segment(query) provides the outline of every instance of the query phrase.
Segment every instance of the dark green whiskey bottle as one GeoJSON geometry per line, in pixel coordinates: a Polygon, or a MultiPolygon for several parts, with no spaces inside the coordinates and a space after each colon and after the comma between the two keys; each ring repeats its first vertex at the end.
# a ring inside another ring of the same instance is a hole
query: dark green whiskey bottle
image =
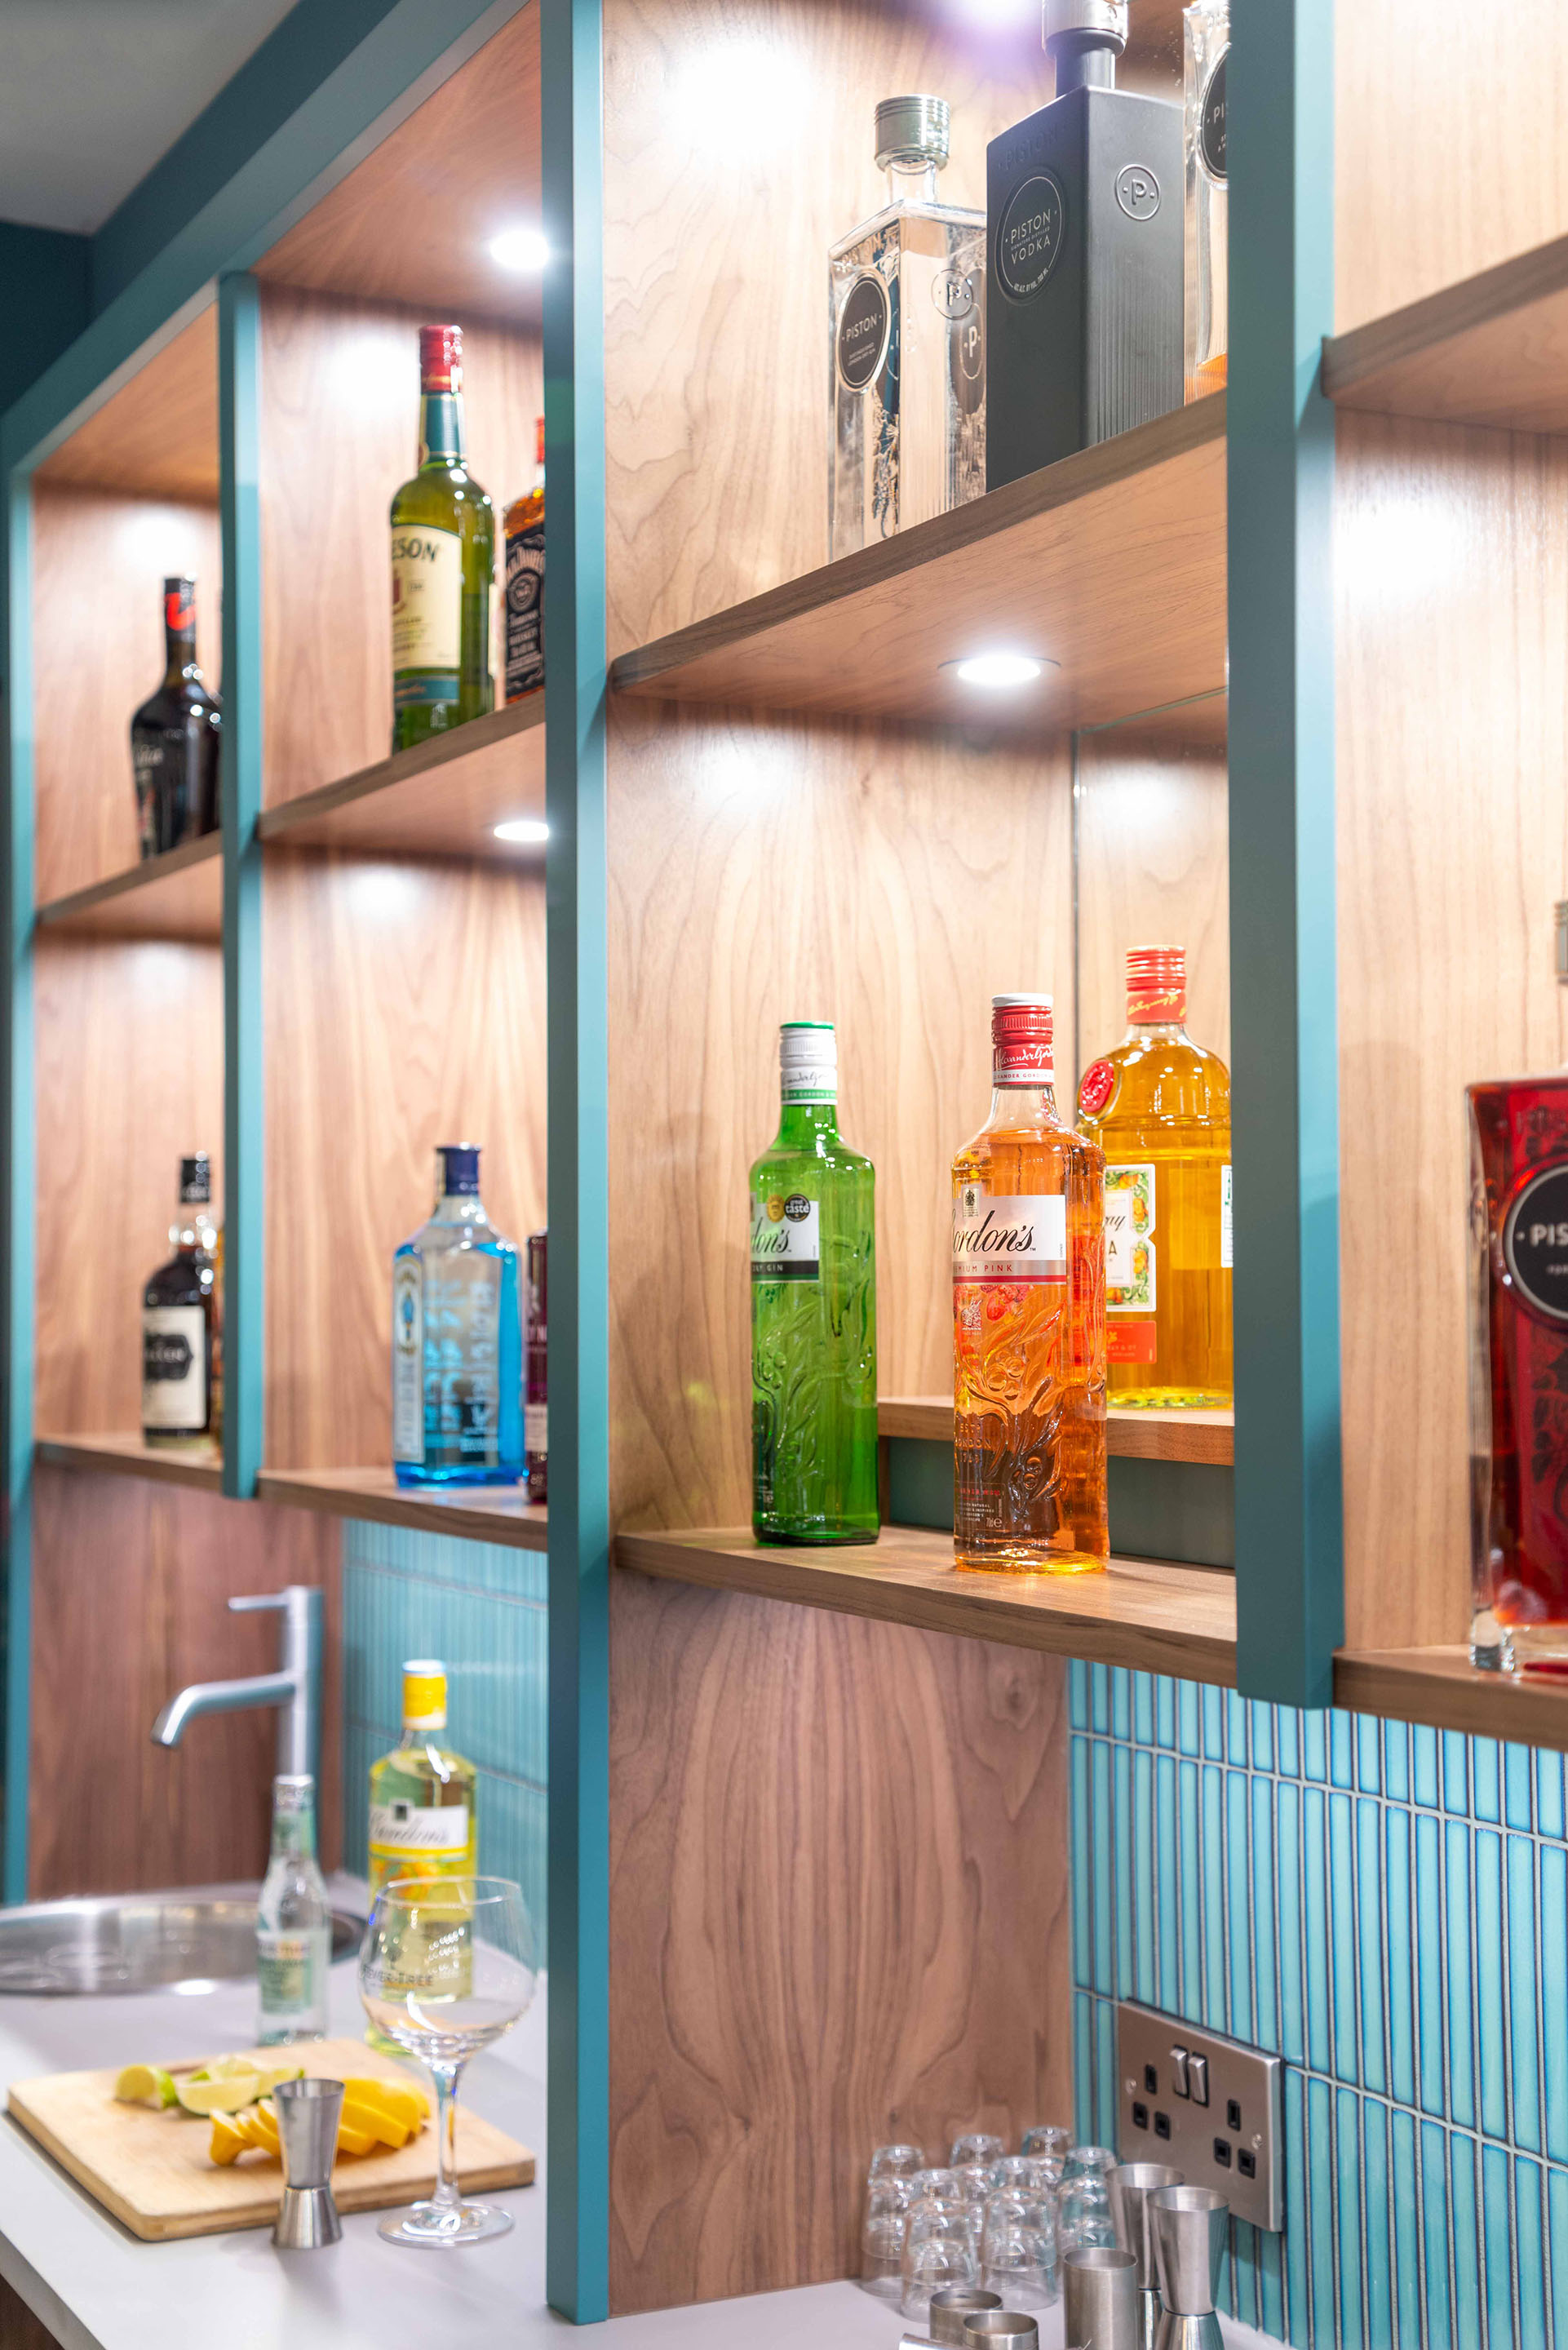
{"type": "Polygon", "coordinates": [[[493,698],[491,667],[491,604],[494,562],[494,520],[491,499],[464,468],[462,403],[462,334],[457,326],[427,326],[421,329],[421,418],[419,470],[398,492],[391,504],[393,700],[392,751],[400,751],[492,710],[493,698]]]}

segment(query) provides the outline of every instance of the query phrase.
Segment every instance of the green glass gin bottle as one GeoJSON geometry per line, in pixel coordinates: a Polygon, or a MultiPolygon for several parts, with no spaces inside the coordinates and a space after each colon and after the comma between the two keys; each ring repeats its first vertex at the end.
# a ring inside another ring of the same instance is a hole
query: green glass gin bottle
{"type": "Polygon", "coordinates": [[[392,589],[393,752],[400,751],[492,710],[491,605],[494,562],[494,520],[491,499],[464,468],[463,454],[461,329],[454,326],[426,326],[420,330],[421,406],[419,470],[396,494],[390,508],[392,589]]]}
{"type": "Polygon", "coordinates": [[[753,1530],[761,1542],[857,1544],[876,1541],[878,1531],[875,1274],[874,1170],[868,1159],[845,1147],[836,1129],[836,1041],[831,1023],[788,1023],[781,1029],[781,1118],[777,1138],[750,1170],[753,1409],[753,1530]]]}

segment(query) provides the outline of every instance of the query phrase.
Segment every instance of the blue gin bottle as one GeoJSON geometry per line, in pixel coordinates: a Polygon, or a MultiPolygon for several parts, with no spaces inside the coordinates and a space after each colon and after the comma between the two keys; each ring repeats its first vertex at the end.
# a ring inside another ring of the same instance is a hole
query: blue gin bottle
{"type": "Polygon", "coordinates": [[[437,1148],[437,1198],[431,1219],[394,1254],[392,1285],[393,1456],[397,1482],[403,1486],[516,1483],[523,1467],[521,1320],[517,1250],[490,1224],[479,1196],[479,1149],[462,1144],[437,1148]]]}

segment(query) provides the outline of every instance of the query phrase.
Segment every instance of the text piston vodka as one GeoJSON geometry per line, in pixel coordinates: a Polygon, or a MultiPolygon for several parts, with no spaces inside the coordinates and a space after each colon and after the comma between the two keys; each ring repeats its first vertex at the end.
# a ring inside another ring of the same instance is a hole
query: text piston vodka
{"type": "Polygon", "coordinates": [[[312,1776],[280,1774],[275,1779],[271,1853],[257,1910],[258,2043],[270,2044],[326,2037],[331,1932],[329,1902],[316,1850],[315,1787],[312,1776]]]}
{"type": "Polygon", "coordinates": [[[431,1219],[394,1255],[392,1366],[394,1468],[401,1485],[516,1483],[523,1467],[521,1320],[517,1250],[492,1228],[480,1200],[478,1148],[443,1145],[436,1151],[438,1196],[431,1219]]]}

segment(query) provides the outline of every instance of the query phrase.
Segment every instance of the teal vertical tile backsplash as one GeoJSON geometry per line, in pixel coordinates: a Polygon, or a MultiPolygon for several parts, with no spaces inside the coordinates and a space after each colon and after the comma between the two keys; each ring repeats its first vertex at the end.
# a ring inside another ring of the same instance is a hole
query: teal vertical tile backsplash
{"type": "Polygon", "coordinates": [[[1568,1810],[1563,1756],[1341,1713],[1298,1714],[1189,1684],[1075,1663],[1070,1669],[1076,2129],[1082,2137],[1116,2144],[1115,2000],[1129,1995],[1279,2053],[1285,2060],[1286,2230],[1279,2238],[1233,2222],[1222,2304],[1239,2319],[1308,2350],[1568,2350],[1568,1810]]]}
{"type": "Polygon", "coordinates": [[[546,1664],[547,1657],[546,1563],[542,1555],[356,1522],[346,1527],[343,1557],[345,1860],[359,1875],[367,1867],[368,1774],[372,1762],[396,1743],[400,1726],[401,1664],[409,1656],[438,1656],[449,1670],[449,1742],[475,1764],[479,1773],[480,1867],[521,1884],[543,1948],[545,1917],[546,1664]]]}

